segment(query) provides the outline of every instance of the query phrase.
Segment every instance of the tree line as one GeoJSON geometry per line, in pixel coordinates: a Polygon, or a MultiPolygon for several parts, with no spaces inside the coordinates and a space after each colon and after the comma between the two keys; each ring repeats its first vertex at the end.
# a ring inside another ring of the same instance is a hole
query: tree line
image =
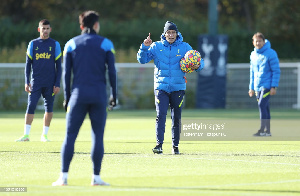
{"type": "MultiPolygon", "coordinates": [[[[122,1],[116,0],[75,0],[71,1],[63,0],[50,0],[46,1],[34,0],[1,0],[0,5],[0,51],[5,48],[13,48],[24,42],[27,43],[32,39],[38,37],[37,28],[38,23],[41,19],[46,18],[50,20],[53,31],[50,36],[57,40],[61,43],[62,47],[70,38],[80,34],[78,22],[78,16],[82,11],[92,9],[99,12],[101,25],[100,34],[111,39],[114,43],[116,50],[133,48],[137,50],[144,39],[151,31],[151,38],[155,41],[159,40],[163,29],[164,23],[168,20],[175,22],[183,35],[184,41],[190,43],[193,48],[197,49],[198,35],[207,34],[208,30],[208,0],[126,0],[122,1]]],[[[229,40],[228,62],[249,62],[249,53],[253,50],[252,41],[252,35],[258,31],[262,32],[271,42],[273,47],[277,52],[280,59],[299,59],[300,42],[298,40],[298,36],[300,32],[300,25],[297,24],[300,20],[300,1],[296,0],[218,0],[218,34],[228,34],[229,40]]]]}

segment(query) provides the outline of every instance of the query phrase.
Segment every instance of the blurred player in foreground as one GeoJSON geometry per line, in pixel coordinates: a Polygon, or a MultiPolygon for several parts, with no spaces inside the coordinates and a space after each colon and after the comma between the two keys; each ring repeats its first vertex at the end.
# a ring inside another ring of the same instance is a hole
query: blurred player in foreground
{"type": "Polygon", "coordinates": [[[280,73],[279,60],[277,54],[271,47],[270,41],[265,38],[263,34],[258,32],[254,34],[253,39],[254,50],[250,56],[250,78],[249,91],[248,93],[251,98],[255,92],[258,104],[260,114],[261,126],[257,133],[254,134],[254,136],[271,136],[270,127],[270,121],[271,117],[269,104],[270,96],[275,95],[279,82],[280,77],[280,73]]]}
{"type": "Polygon", "coordinates": [[[38,31],[40,33],[40,37],[29,42],[27,50],[25,72],[25,91],[28,92],[28,103],[25,118],[24,136],[17,140],[18,142],[23,141],[29,141],[29,135],[34,116],[34,112],[36,108],[38,101],[42,95],[44,102],[45,112],[44,116],[43,131],[41,138],[41,141],[45,142],[49,141],[47,136],[49,128],[53,115],[53,105],[55,96],[60,90],[60,83],[62,70],[61,69],[61,50],[59,42],[54,40],[49,37],[51,31],[50,22],[45,19],[39,22],[38,31]],[[30,75],[32,69],[31,82],[30,81],[30,75]]]}
{"type": "Polygon", "coordinates": [[[63,72],[64,86],[65,108],[67,113],[66,118],[66,135],[61,152],[62,163],[61,174],[57,181],[52,184],[54,186],[60,186],[67,185],[67,181],[69,168],[74,152],[74,145],[81,126],[88,112],[92,128],[92,144],[91,157],[93,164],[93,172],[91,185],[109,185],[100,178],[101,165],[104,153],[103,139],[107,113],[106,112],[107,105],[106,82],[106,68],[108,71],[112,94],[110,98],[110,105],[116,106],[116,74],[114,52],[115,54],[113,43],[108,39],[98,35],[100,28],[98,12],[92,11],[85,11],[79,17],[79,21],[82,34],[73,38],[67,42],[64,49],[63,72]],[[73,72],[72,89],[71,86],[71,76],[73,72]]]}
{"type": "MultiPolygon", "coordinates": [[[[139,63],[144,64],[154,59],[155,68],[154,75],[154,86],[156,110],[157,114],[156,123],[156,138],[157,142],[156,146],[152,149],[154,153],[160,154],[163,153],[162,147],[164,140],[165,126],[168,107],[170,106],[172,122],[172,141],[173,145],[172,152],[174,154],[179,154],[179,150],[178,148],[180,137],[182,104],[185,93],[186,87],[185,73],[180,69],[180,61],[188,51],[193,49],[187,42],[183,42],[183,38],[177,27],[173,22],[167,21],[165,24],[164,30],[161,36],[161,40],[153,43],[149,35],[141,45],[137,55],[137,59],[139,63]]],[[[199,72],[204,66],[203,60],[201,64],[195,65],[191,68],[199,72]]]]}

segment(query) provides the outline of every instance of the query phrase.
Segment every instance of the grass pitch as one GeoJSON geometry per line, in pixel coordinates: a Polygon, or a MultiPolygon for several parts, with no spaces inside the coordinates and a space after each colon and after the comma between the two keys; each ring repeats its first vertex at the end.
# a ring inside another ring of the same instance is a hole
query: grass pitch
{"type": "MultiPolygon", "coordinates": [[[[38,195],[141,195],[164,195],[168,194],[177,195],[260,195],[264,196],[273,195],[300,195],[300,141],[181,141],[179,148],[182,155],[171,155],[172,148],[170,127],[171,121],[167,120],[163,155],[154,155],[151,150],[155,145],[155,110],[147,111],[113,111],[108,113],[108,117],[105,134],[105,153],[102,166],[101,177],[112,185],[108,187],[91,187],[92,165],[90,157],[91,141],[90,124],[89,120],[85,120],[76,142],[74,158],[71,163],[68,182],[69,186],[63,187],[52,187],[51,185],[59,176],[61,160],[60,151],[65,134],[65,114],[61,112],[55,112],[48,136],[51,142],[47,143],[40,142],[40,136],[42,132],[42,113],[37,113],[35,117],[30,135],[30,142],[18,143],[13,141],[22,136],[24,124],[24,113],[0,113],[0,187],[27,187],[27,193],[2,192],[1,195],[15,195],[19,194],[38,195]]],[[[258,110],[183,110],[183,119],[194,118],[236,119],[237,127],[250,134],[254,133],[259,125],[258,110]]],[[[277,130],[294,129],[299,131],[300,112],[295,110],[289,111],[272,111],[272,127],[277,130]]]]}

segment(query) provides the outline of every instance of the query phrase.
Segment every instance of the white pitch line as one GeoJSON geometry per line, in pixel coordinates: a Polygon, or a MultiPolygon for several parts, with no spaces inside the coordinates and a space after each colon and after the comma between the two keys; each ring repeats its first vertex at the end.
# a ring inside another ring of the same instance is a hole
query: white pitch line
{"type": "Polygon", "coordinates": [[[218,159],[202,158],[192,158],[189,157],[185,159],[195,159],[210,160],[225,161],[240,162],[245,162],[250,163],[248,162],[257,163],[271,164],[278,165],[285,165],[300,166],[300,164],[288,163],[272,162],[261,161],[257,161],[241,160],[236,160],[222,159],[218,159]]]}
{"type": "MultiPolygon", "coordinates": [[[[196,160],[198,159],[201,160],[221,161],[236,162],[243,162],[250,163],[248,162],[255,163],[262,163],[266,164],[281,165],[287,165],[296,166],[300,166],[300,164],[288,163],[275,162],[259,161],[240,160],[227,159],[207,158],[189,157],[183,156],[185,157],[174,155],[173,156],[157,155],[150,156],[144,155],[139,156],[137,155],[126,155],[126,157],[137,157],[154,158],[180,158],[196,160]]],[[[111,155],[104,155],[107,156],[113,156],[111,155]]]]}
{"type": "Polygon", "coordinates": [[[250,186],[259,185],[274,184],[291,183],[296,182],[300,182],[300,179],[296,179],[292,180],[276,181],[263,182],[251,183],[229,184],[219,185],[202,186],[184,187],[180,187],[182,188],[188,188],[186,189],[191,188],[218,188],[227,187],[244,186],[250,186]]]}
{"type": "MultiPolygon", "coordinates": [[[[121,192],[123,191],[128,192],[138,191],[159,192],[165,192],[192,191],[200,191],[204,192],[219,191],[216,189],[223,189],[227,187],[235,187],[248,186],[252,186],[272,184],[278,184],[289,183],[300,182],[300,179],[294,179],[294,180],[272,181],[267,182],[247,183],[234,184],[214,185],[202,186],[180,187],[134,187],[126,186],[122,187],[117,185],[112,185],[108,187],[96,187],[91,187],[90,189],[84,186],[85,190],[85,192],[99,192],[100,190],[104,192],[114,192],[112,191],[121,192]],[[206,190],[206,189],[210,189],[208,188],[213,188],[216,190],[206,190]],[[199,189],[203,189],[205,190],[197,190],[199,189]]],[[[28,187],[46,188],[43,191],[55,193],[53,192],[61,193],[65,191],[70,191],[70,187],[72,189],[77,189],[81,190],[83,186],[81,186],[71,185],[67,186],[65,190],[62,189],[65,187],[60,187],[54,191],[53,188],[55,187],[47,186],[37,186],[35,185],[31,186],[29,185],[28,187]]],[[[38,191],[33,191],[30,193],[36,193],[40,191],[38,191]]],[[[246,191],[244,190],[236,190],[239,191],[246,191]]],[[[222,194],[224,193],[223,191],[222,194]]]]}

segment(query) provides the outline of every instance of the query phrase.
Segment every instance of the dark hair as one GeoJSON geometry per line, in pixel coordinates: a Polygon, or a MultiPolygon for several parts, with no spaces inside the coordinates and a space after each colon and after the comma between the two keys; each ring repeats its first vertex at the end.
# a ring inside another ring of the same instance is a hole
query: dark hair
{"type": "Polygon", "coordinates": [[[79,24],[83,26],[83,27],[92,28],[96,21],[97,22],[99,19],[99,14],[95,11],[93,11],[89,10],[91,11],[86,11],[80,14],[79,17],[79,24]]]}
{"type": "Polygon", "coordinates": [[[253,40],[258,37],[264,40],[262,41],[265,41],[265,38],[263,34],[259,32],[258,32],[254,34],[252,38],[253,40]]]}
{"type": "Polygon", "coordinates": [[[50,22],[46,19],[44,19],[39,22],[39,26],[46,25],[50,25],[50,22]]]}

